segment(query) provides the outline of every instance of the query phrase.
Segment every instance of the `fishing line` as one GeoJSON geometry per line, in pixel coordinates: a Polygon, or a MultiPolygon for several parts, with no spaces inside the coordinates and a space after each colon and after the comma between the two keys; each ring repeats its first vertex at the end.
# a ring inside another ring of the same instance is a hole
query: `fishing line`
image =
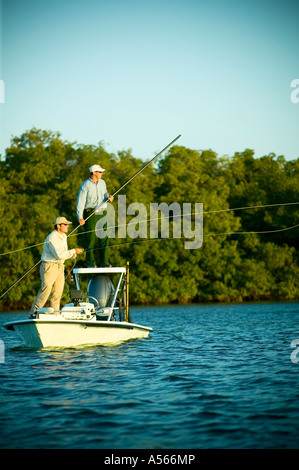
{"type": "MultiPolygon", "coordinates": [[[[179,135],[174,139],[165,147],[158,153],[148,162],[139,170],[132,176],[116,191],[112,194],[113,198],[125,187],[142,172],[146,168],[159,156],[176,141],[182,136],[180,135],[179,135]]],[[[110,198],[108,197],[108,198],[103,200],[91,213],[85,220],[85,222],[92,216],[93,216],[98,209],[110,198]]],[[[69,235],[71,236],[81,225],[79,224],[69,235]]]]}
{"type": "MultiPolygon", "coordinates": [[[[221,236],[228,235],[226,236],[235,235],[258,234],[264,234],[281,232],[291,230],[299,227],[299,224],[281,229],[265,231],[256,231],[222,232],[223,233],[216,232],[212,232],[204,235],[205,237],[216,236],[221,236]]],[[[109,245],[109,249],[125,245],[130,245],[149,242],[162,241],[179,240],[185,237],[176,237],[174,238],[163,238],[149,239],[141,240],[133,242],[126,242],[111,244],[109,245]]],[[[92,251],[100,251],[106,248],[93,248],[95,249],[85,250],[85,252],[92,251]]]]}
{"type": "MultiPolygon", "coordinates": [[[[204,211],[187,213],[186,215],[184,212],[183,216],[186,216],[202,214],[208,214],[226,212],[231,211],[244,210],[258,208],[270,207],[292,205],[299,204],[299,202],[292,203],[287,203],[275,204],[252,206],[248,206],[237,208],[231,208],[218,210],[204,211]]],[[[174,219],[181,216],[183,214],[173,215],[163,216],[155,218],[145,219],[146,220],[137,221],[136,224],[149,223],[153,221],[170,219],[174,219]]],[[[129,222],[124,224],[109,226],[105,229],[101,229],[95,230],[96,233],[104,232],[107,232],[112,229],[118,229],[122,227],[127,227],[134,218],[129,222]]],[[[249,233],[268,233],[287,230],[297,227],[299,224],[294,226],[283,229],[279,229],[272,231],[256,232],[252,231],[244,232],[230,232],[226,234],[249,233]]],[[[93,231],[94,230],[81,233],[77,235],[84,235],[93,231]]]]}
{"type": "MultiPolygon", "coordinates": [[[[126,183],[122,185],[119,189],[112,194],[113,198],[114,197],[126,186],[146,168],[159,156],[176,141],[181,137],[181,134],[174,139],[158,153],[148,162],[139,170],[132,176],[127,181],[126,183]]],[[[0,256],[4,256],[5,255],[14,253],[42,245],[44,242],[42,243],[37,243],[39,244],[29,246],[25,248],[19,249],[4,253],[0,254],[0,256]]],[[[107,201],[105,198],[99,205],[85,220],[85,222],[107,201]]],[[[69,237],[81,226],[80,224],[72,230],[67,236],[69,237]]],[[[84,233],[88,233],[90,232],[86,232],[84,233]]]]}
{"type": "Polygon", "coordinates": [[[41,260],[39,260],[35,265],[31,267],[28,271],[11,286],[0,296],[0,299],[7,293],[19,282],[28,274],[37,266],[40,264],[41,260]]]}
{"type": "Polygon", "coordinates": [[[72,274],[72,272],[76,265],[77,261],[77,259],[75,259],[75,261],[71,267],[70,270],[68,267],[69,272],[68,273],[65,277],[64,288],[63,293],[61,297],[61,299],[64,299],[69,292],[70,292],[70,288],[68,284],[67,283],[67,281],[72,274]],[[67,285],[67,289],[66,288],[67,285]]]}
{"type": "MultiPolygon", "coordinates": [[[[126,183],[121,186],[118,190],[113,193],[113,197],[117,194],[126,186],[136,177],[146,168],[160,155],[182,136],[180,135],[179,135],[174,139],[148,162],[139,170],[132,176],[127,181],[126,183]]],[[[8,292],[19,282],[30,272],[37,266],[41,263],[41,259],[33,266],[19,279],[7,290],[0,296],[0,299],[8,292]]],[[[105,198],[101,203],[85,220],[85,222],[95,213],[97,209],[101,207],[106,200],[105,198]]],[[[72,235],[81,225],[79,224],[78,226],[73,229],[67,237],[72,235]]]]}
{"type": "MultiPolygon", "coordinates": [[[[250,209],[278,207],[281,206],[299,205],[299,202],[293,202],[289,203],[280,203],[263,205],[249,206],[240,207],[206,211],[198,212],[193,212],[186,214],[182,214],[186,216],[200,214],[211,214],[225,212],[246,210],[250,209]]],[[[227,234],[228,235],[234,234],[251,233],[271,233],[282,231],[289,230],[298,226],[299,225],[295,225],[284,229],[279,229],[272,231],[256,232],[252,231],[246,232],[236,232],[220,233],[219,235],[227,234]]],[[[0,256],[3,256],[16,253],[20,251],[24,251],[44,244],[46,242],[42,242],[37,244],[3,253],[0,253],[0,256]]],[[[179,215],[164,216],[142,220],[137,222],[139,224],[144,223],[148,223],[153,221],[172,218],[181,217],[181,214],[177,214],[179,215]]],[[[106,231],[123,227],[129,225],[130,222],[124,224],[116,225],[107,227],[106,231]]],[[[85,234],[90,233],[94,230],[78,233],[76,236],[87,235],[85,234]]],[[[73,231],[66,236],[69,237],[74,236],[73,231]]],[[[100,230],[96,230],[96,232],[105,231],[102,229],[100,230]]],[[[214,235],[218,235],[215,232],[214,235]]]]}
{"type": "MultiPolygon", "coordinates": [[[[295,225],[287,228],[265,231],[257,231],[229,232],[217,233],[217,232],[206,234],[205,237],[212,236],[221,236],[225,235],[229,236],[234,235],[257,234],[261,234],[276,233],[294,229],[298,227],[299,223],[295,225]]],[[[249,206],[236,208],[220,209],[221,210],[204,211],[201,213],[205,214],[225,212],[241,210],[255,209],[257,208],[272,207],[294,205],[298,205],[299,202],[294,202],[290,203],[272,204],[253,206],[249,206]]],[[[116,247],[124,245],[132,245],[132,244],[165,240],[168,239],[161,239],[156,239],[139,240],[138,242],[127,242],[115,244],[110,245],[110,248],[116,247]]],[[[32,267],[8,289],[0,296],[0,299],[7,293],[19,282],[37,266],[42,262],[40,260],[32,267]]],[[[140,221],[137,223],[148,222],[151,220],[158,220],[159,218],[140,221]]],[[[5,254],[9,254],[14,253],[21,250],[16,250],[11,252],[5,253],[0,256],[4,256],[5,254]]],[[[71,236],[74,230],[67,236],[67,237],[71,236]]],[[[31,247],[21,249],[23,250],[31,248],[31,247]]],[[[95,252],[101,249],[94,249],[95,252]]],[[[33,246],[38,246],[42,244],[38,244],[33,246]]],[[[191,215],[197,213],[186,214],[191,215]]],[[[122,225],[128,225],[127,223],[122,225]]],[[[177,239],[176,237],[171,239],[177,239]]],[[[85,232],[84,234],[89,233],[85,232]]]]}

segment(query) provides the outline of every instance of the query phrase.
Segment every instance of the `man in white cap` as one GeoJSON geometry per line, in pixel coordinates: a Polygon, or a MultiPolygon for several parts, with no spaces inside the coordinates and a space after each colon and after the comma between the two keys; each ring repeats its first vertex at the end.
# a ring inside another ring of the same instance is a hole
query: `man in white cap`
{"type": "Polygon", "coordinates": [[[90,178],[83,182],[80,187],[77,200],[76,214],[80,225],[84,225],[85,230],[84,243],[84,247],[86,251],[86,262],[88,267],[97,267],[97,266],[94,254],[94,246],[97,238],[98,238],[100,267],[111,267],[108,261],[108,246],[109,240],[108,236],[101,238],[96,236],[95,228],[97,223],[102,217],[106,215],[107,204],[106,201],[112,202],[114,198],[108,194],[106,184],[102,178],[103,172],[106,170],[99,165],[93,165],[89,168],[90,178]],[[93,211],[96,212],[91,216],[90,216],[93,211]]]}
{"type": "Polygon", "coordinates": [[[41,289],[36,298],[31,308],[30,313],[33,317],[38,308],[42,308],[47,301],[50,294],[51,294],[50,305],[54,310],[54,314],[59,314],[60,306],[60,300],[63,292],[64,284],[64,260],[71,258],[75,258],[77,254],[83,253],[84,249],[78,248],[68,250],[66,233],[68,232],[69,225],[73,223],[69,221],[64,217],[58,217],[54,222],[55,230],[49,234],[45,241],[41,258],[42,261],[40,269],[41,281],[41,289]]]}

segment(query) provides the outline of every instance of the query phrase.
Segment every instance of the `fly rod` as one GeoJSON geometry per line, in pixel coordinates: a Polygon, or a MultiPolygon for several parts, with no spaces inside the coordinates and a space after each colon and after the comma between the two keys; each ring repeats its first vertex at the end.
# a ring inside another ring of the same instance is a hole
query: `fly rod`
{"type": "Polygon", "coordinates": [[[20,278],[4,292],[0,297],[0,299],[6,294],[17,284],[30,272],[41,263],[41,259],[27,271],[25,272],[27,273],[23,274],[21,278],[20,278]]]}
{"type": "MultiPolygon", "coordinates": [[[[116,195],[144,170],[159,156],[176,141],[181,137],[181,134],[180,134],[158,153],[147,163],[139,170],[124,184],[116,191],[112,194],[113,198],[116,195]]],[[[40,259],[36,264],[31,267],[28,271],[3,293],[0,297],[0,299],[7,293],[17,284],[39,264],[42,263],[40,259]]],[[[85,221],[89,219],[95,212],[98,209],[109,199],[105,198],[95,209],[85,220],[85,221]]],[[[68,237],[74,233],[81,225],[80,224],[72,230],[67,236],[68,237]]]]}
{"type": "Polygon", "coordinates": [[[126,186],[136,177],[147,167],[159,156],[168,148],[177,140],[182,136],[180,135],[179,135],[163,149],[157,154],[145,165],[138,171],[123,185],[112,195],[113,197],[116,195],[126,186]]]}
{"type": "MultiPolygon", "coordinates": [[[[139,170],[124,184],[116,191],[111,195],[114,197],[124,188],[134,179],[142,172],[159,156],[177,140],[181,137],[181,134],[180,134],[158,153],[148,162],[139,170]]],[[[108,199],[108,197],[102,201],[91,213],[85,220],[85,221],[89,219],[108,199]]],[[[73,229],[68,236],[72,235],[81,225],[79,225],[73,229]]]]}

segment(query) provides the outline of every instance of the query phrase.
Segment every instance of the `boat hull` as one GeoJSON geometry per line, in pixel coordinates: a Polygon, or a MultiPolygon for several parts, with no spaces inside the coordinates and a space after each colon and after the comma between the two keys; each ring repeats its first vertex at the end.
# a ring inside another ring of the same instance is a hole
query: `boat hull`
{"type": "Polygon", "coordinates": [[[87,345],[96,345],[107,346],[121,344],[122,342],[134,339],[146,338],[152,330],[151,328],[126,322],[88,321],[66,320],[59,319],[50,321],[48,320],[33,319],[8,323],[5,325],[6,329],[15,330],[21,337],[27,346],[36,349],[50,347],[75,347],[87,345]]]}

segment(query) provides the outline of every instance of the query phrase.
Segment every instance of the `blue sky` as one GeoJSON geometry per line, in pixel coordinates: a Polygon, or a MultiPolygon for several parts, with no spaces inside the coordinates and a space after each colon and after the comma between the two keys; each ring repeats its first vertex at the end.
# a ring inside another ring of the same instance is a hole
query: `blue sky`
{"type": "Polygon", "coordinates": [[[1,0],[0,77],[5,86],[5,103],[0,103],[0,152],[3,156],[12,136],[18,136],[33,127],[61,132],[63,140],[85,144],[97,144],[102,140],[107,151],[115,153],[131,148],[134,156],[149,159],[179,134],[183,135],[177,143],[193,149],[212,149],[220,156],[241,152],[246,148],[253,148],[257,157],[273,153],[284,156],[289,160],[299,157],[298,137],[299,104],[291,101],[291,81],[299,78],[299,1],[171,0],[50,0],[1,0]]]}

